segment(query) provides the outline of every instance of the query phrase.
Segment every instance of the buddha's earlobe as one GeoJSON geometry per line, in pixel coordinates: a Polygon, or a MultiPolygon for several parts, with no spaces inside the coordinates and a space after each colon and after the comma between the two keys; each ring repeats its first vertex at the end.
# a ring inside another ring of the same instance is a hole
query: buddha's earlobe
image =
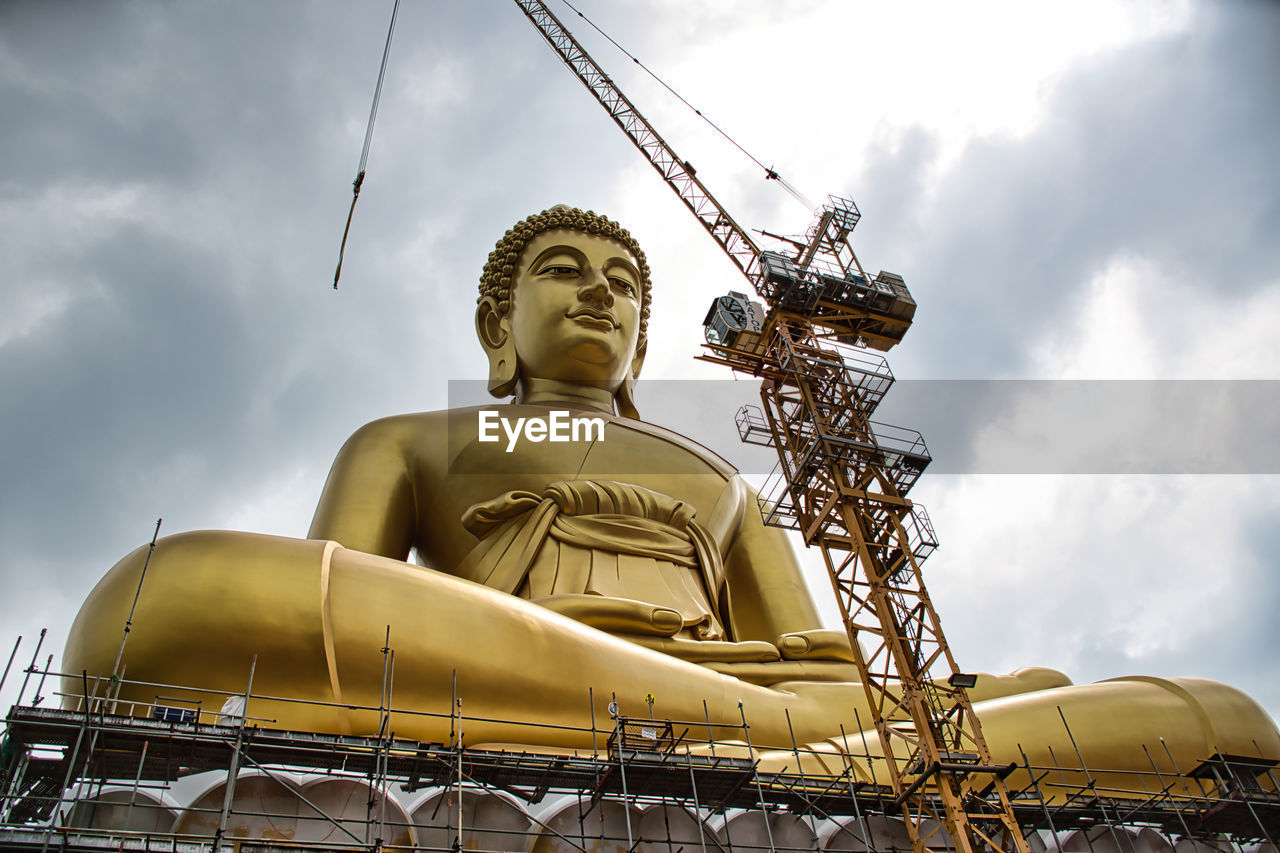
{"type": "Polygon", "coordinates": [[[642,338],[637,344],[636,353],[632,360],[627,376],[623,380],[615,394],[615,401],[619,415],[625,417],[639,419],[639,414],[634,402],[634,387],[643,364],[647,347],[647,340],[642,338]]]}
{"type": "Polygon", "coordinates": [[[499,312],[496,301],[491,297],[485,297],[478,305],[475,319],[477,335],[486,353],[489,363],[488,392],[495,397],[506,397],[514,395],[518,373],[518,362],[513,339],[510,334],[506,317],[499,312]]]}

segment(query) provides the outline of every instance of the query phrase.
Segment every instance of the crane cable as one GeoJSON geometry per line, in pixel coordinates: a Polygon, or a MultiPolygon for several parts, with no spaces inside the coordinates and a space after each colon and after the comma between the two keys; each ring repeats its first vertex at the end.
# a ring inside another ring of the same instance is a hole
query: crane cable
{"type": "Polygon", "coordinates": [[[818,206],[805,196],[776,171],[765,165],[681,95],[636,57],[624,48],[613,38],[588,18],[568,0],[562,1],[585,22],[600,34],[687,107],[697,115],[725,139],[764,171],[767,180],[775,180],[791,196],[811,211],[818,206]]]}
{"type": "Polygon", "coordinates": [[[357,174],[353,184],[353,196],[342,238],[333,283],[333,289],[337,290],[347,241],[355,206],[364,180],[374,127],[380,99],[399,7],[399,0],[395,0],[370,112],[357,174]]]}

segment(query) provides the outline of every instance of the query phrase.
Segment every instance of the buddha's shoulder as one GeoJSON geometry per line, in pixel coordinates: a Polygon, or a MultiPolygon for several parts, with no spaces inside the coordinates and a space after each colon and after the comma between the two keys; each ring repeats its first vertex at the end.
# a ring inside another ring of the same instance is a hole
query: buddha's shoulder
{"type": "Polygon", "coordinates": [[[349,441],[368,442],[381,442],[398,440],[418,433],[425,429],[434,429],[446,424],[439,419],[443,412],[421,412],[400,414],[383,417],[366,423],[353,432],[349,441]]]}
{"type": "Polygon", "coordinates": [[[491,407],[476,406],[434,411],[397,414],[377,419],[361,426],[349,438],[347,444],[365,447],[374,446],[398,446],[406,448],[424,444],[431,444],[442,439],[452,431],[465,430],[469,425],[473,432],[479,411],[491,407]]]}

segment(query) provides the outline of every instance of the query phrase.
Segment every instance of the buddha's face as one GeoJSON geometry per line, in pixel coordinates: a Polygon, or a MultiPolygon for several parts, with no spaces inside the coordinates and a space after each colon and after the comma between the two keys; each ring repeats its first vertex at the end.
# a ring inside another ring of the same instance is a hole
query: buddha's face
{"type": "Polygon", "coordinates": [[[622,244],[610,239],[571,230],[559,229],[542,233],[527,245],[513,280],[508,322],[522,377],[580,382],[614,391],[628,374],[637,351],[641,303],[641,279],[636,258],[622,244]]]}

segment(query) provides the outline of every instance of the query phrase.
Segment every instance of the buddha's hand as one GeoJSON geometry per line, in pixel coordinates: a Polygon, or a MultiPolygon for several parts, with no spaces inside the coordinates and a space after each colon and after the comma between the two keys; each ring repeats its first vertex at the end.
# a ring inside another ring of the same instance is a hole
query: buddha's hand
{"type": "Polygon", "coordinates": [[[848,635],[844,631],[829,629],[815,629],[804,631],[787,633],[780,636],[774,641],[784,660],[834,660],[852,663],[856,661],[851,648],[848,635]]]}
{"type": "Polygon", "coordinates": [[[586,594],[558,594],[534,599],[535,603],[603,631],[618,634],[635,634],[659,637],[672,637],[684,626],[680,612],[672,609],[629,599],[586,594]]]}

